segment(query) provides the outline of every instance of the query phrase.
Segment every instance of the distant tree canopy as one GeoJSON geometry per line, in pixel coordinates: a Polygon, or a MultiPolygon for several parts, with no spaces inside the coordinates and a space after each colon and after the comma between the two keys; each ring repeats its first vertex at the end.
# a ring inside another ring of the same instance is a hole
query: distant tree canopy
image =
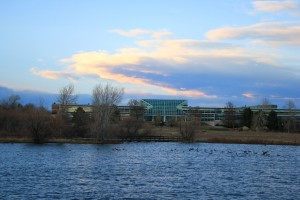
{"type": "Polygon", "coordinates": [[[245,126],[249,128],[251,128],[252,124],[253,112],[251,109],[252,108],[247,107],[249,108],[245,108],[243,111],[243,126],[245,126]]]}
{"type": "Polygon", "coordinates": [[[2,108],[9,109],[13,109],[17,108],[21,106],[20,102],[19,102],[21,98],[20,97],[19,95],[12,95],[2,100],[0,104],[2,108]]]}
{"type": "Polygon", "coordinates": [[[289,100],[286,104],[286,106],[285,106],[288,111],[288,114],[285,120],[285,127],[289,133],[292,129],[295,129],[296,125],[296,121],[294,117],[293,118],[294,114],[294,110],[296,109],[296,105],[294,101],[293,100],[289,100]]]}
{"type": "Polygon", "coordinates": [[[236,110],[234,104],[231,102],[227,102],[224,110],[224,124],[228,127],[234,128],[235,127],[236,115],[236,110]]]}
{"type": "Polygon", "coordinates": [[[267,125],[267,119],[268,121],[266,113],[264,111],[260,110],[260,111],[254,113],[253,118],[253,127],[254,129],[259,131],[264,129],[267,125]]]}
{"type": "Polygon", "coordinates": [[[261,104],[262,107],[265,108],[269,107],[272,103],[271,102],[268,98],[263,98],[261,104]]]}
{"type": "Polygon", "coordinates": [[[49,111],[48,111],[43,107],[30,107],[27,112],[27,116],[26,117],[28,130],[29,130],[32,136],[34,143],[43,143],[46,137],[50,136],[51,135],[52,123],[52,118],[49,111]]]}
{"type": "Polygon", "coordinates": [[[73,127],[73,131],[76,136],[83,137],[85,136],[89,129],[89,125],[90,119],[89,114],[86,113],[82,107],[78,107],[73,114],[72,122],[74,123],[73,127]]]}
{"type": "Polygon", "coordinates": [[[74,94],[75,92],[74,85],[70,84],[60,89],[59,94],[57,97],[57,101],[62,107],[62,112],[65,112],[65,106],[74,103],[72,104],[76,103],[76,101],[78,97],[79,96],[74,94]]]}
{"type": "Polygon", "coordinates": [[[277,131],[278,129],[279,121],[277,115],[277,113],[276,112],[272,110],[269,114],[268,116],[268,120],[267,125],[268,129],[272,131],[277,131]]]}
{"type": "Polygon", "coordinates": [[[135,99],[131,99],[130,101],[129,99],[128,105],[130,108],[130,115],[134,117],[137,120],[143,120],[145,108],[144,107],[141,103],[141,102],[135,99]]]}

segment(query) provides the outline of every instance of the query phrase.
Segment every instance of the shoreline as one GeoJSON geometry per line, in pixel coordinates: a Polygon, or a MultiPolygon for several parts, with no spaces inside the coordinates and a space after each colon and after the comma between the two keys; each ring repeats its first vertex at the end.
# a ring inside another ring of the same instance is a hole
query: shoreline
{"type": "MultiPolygon", "coordinates": [[[[67,144],[118,144],[126,142],[178,142],[201,143],[212,143],[235,144],[246,144],[269,145],[287,145],[300,146],[300,133],[292,133],[270,132],[255,132],[249,131],[245,132],[233,131],[202,131],[196,133],[194,139],[190,141],[184,141],[186,140],[179,141],[175,141],[171,139],[169,141],[165,140],[164,141],[154,140],[146,140],[142,138],[138,140],[134,141],[125,141],[121,139],[111,139],[104,141],[98,141],[92,138],[50,138],[45,140],[44,144],[48,143],[67,144]]],[[[18,137],[0,137],[0,143],[33,143],[32,138],[18,137]]],[[[175,132],[172,136],[164,134],[158,134],[166,137],[178,136],[175,132]]],[[[153,134],[153,136],[159,136],[157,134],[153,134]]]]}
{"type": "Polygon", "coordinates": [[[195,140],[199,142],[219,143],[238,144],[250,144],[273,145],[287,145],[300,146],[300,134],[298,133],[294,133],[272,132],[264,132],[244,131],[246,132],[240,131],[205,131],[201,133],[196,135],[195,140]]]}

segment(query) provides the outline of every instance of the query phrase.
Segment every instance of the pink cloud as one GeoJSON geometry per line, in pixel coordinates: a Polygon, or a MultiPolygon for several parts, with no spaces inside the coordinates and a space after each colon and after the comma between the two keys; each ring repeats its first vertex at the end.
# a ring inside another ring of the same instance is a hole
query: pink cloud
{"type": "Polygon", "coordinates": [[[298,9],[299,8],[299,4],[296,1],[292,0],[277,1],[273,0],[274,1],[265,0],[263,1],[255,1],[252,3],[254,7],[254,12],[260,11],[269,12],[275,12],[283,10],[288,11],[294,11],[298,9]]]}
{"type": "Polygon", "coordinates": [[[298,46],[300,45],[300,26],[294,25],[293,23],[283,22],[267,22],[263,23],[258,23],[253,25],[241,27],[228,27],[216,29],[210,31],[205,34],[209,40],[216,41],[227,39],[251,39],[253,44],[263,44],[281,46],[287,45],[298,46]]]}
{"type": "Polygon", "coordinates": [[[255,96],[251,93],[246,93],[242,94],[242,95],[248,98],[253,99],[254,97],[255,96]]]}
{"type": "Polygon", "coordinates": [[[31,71],[32,74],[36,75],[49,79],[55,79],[64,78],[74,81],[79,79],[75,76],[69,73],[61,71],[42,70],[38,70],[34,68],[32,68],[31,71]]]}

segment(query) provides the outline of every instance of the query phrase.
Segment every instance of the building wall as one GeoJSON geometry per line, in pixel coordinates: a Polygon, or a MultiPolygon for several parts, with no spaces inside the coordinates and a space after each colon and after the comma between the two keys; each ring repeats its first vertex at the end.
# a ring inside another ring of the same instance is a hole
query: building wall
{"type": "MultiPolygon", "coordinates": [[[[65,108],[66,108],[66,112],[70,115],[75,112],[77,108],[82,107],[85,112],[91,114],[93,111],[93,106],[88,104],[74,104],[70,105],[66,105],[65,108]]],[[[129,117],[130,115],[130,110],[129,106],[118,106],[119,112],[120,110],[120,115],[121,119],[124,119],[129,117]]],[[[52,114],[55,115],[59,113],[62,109],[62,106],[59,104],[52,104],[52,114]]]]}
{"type": "MultiPolygon", "coordinates": [[[[168,99],[170,100],[158,99],[142,99],[141,103],[145,108],[144,119],[148,121],[154,121],[156,116],[161,116],[164,122],[175,118],[184,117],[191,115],[196,115],[200,118],[202,122],[212,125],[222,124],[226,110],[225,108],[201,107],[188,107],[188,100],[176,100],[168,99]]],[[[278,109],[276,105],[271,105],[267,107],[265,106],[250,106],[251,110],[255,113],[261,110],[267,114],[273,110],[273,111],[277,112],[277,116],[282,119],[289,117],[293,117],[298,120],[300,120],[300,110],[296,109],[292,111],[285,109],[278,109]]],[[[75,104],[66,106],[67,112],[71,115],[78,107],[82,107],[86,113],[92,113],[92,105],[82,104],[75,104]]],[[[120,114],[122,120],[130,117],[130,106],[118,106],[120,114]]],[[[239,107],[235,108],[236,112],[236,119],[242,119],[243,111],[246,107],[239,107]]],[[[62,108],[60,104],[52,104],[52,114],[56,115],[62,108]]]]}

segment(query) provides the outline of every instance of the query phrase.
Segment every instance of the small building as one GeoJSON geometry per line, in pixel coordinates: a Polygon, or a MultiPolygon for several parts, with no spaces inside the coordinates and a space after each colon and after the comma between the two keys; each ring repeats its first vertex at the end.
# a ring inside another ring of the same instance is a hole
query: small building
{"type": "MultiPolygon", "coordinates": [[[[75,112],[77,108],[81,107],[85,112],[91,115],[91,114],[93,111],[93,106],[89,104],[69,104],[64,106],[67,113],[71,116],[75,112]]],[[[130,107],[128,106],[117,106],[120,115],[120,119],[122,120],[129,117],[130,115],[130,107]]],[[[62,105],[60,104],[52,104],[52,115],[55,115],[59,113],[62,109],[62,105]]]]}

